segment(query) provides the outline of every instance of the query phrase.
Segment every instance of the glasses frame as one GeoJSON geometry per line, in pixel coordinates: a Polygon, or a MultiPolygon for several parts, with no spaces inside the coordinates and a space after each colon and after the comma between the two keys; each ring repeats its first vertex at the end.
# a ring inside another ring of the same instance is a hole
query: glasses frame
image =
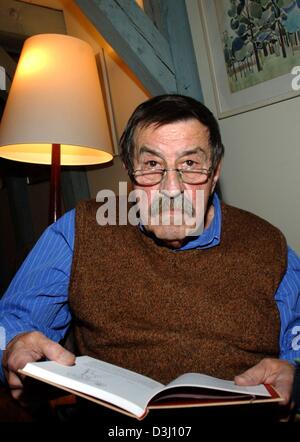
{"type": "Polygon", "coordinates": [[[200,184],[204,184],[209,177],[210,177],[213,172],[213,166],[207,169],[203,168],[196,170],[190,170],[174,168],[155,169],[151,170],[136,169],[129,172],[130,178],[137,184],[144,187],[151,187],[161,183],[165,177],[168,171],[176,171],[179,178],[182,183],[195,185],[200,184]],[[150,174],[154,172],[158,172],[161,173],[161,179],[156,182],[152,184],[140,184],[136,178],[136,173],[141,172],[140,175],[137,175],[139,177],[150,174]],[[185,181],[183,178],[183,172],[189,172],[198,173],[206,176],[206,180],[202,182],[202,181],[193,183],[185,181]]]}

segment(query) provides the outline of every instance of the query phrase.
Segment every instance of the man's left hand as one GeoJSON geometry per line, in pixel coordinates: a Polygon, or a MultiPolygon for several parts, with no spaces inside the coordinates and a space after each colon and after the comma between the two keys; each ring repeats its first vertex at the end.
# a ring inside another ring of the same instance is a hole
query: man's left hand
{"type": "Polygon", "coordinates": [[[272,385],[283,399],[281,403],[283,405],[287,405],[291,399],[292,388],[295,370],[295,367],[288,362],[284,360],[265,358],[256,365],[252,367],[243,373],[235,377],[234,380],[237,385],[246,386],[257,385],[263,383],[272,385]]]}

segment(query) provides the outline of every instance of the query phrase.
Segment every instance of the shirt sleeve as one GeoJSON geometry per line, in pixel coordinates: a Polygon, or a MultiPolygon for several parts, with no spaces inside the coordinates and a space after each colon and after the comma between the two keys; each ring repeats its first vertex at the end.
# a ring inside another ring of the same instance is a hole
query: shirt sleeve
{"type": "MultiPolygon", "coordinates": [[[[68,212],[55,223],[49,226],[42,235],[16,274],[6,292],[0,301],[0,361],[2,361],[3,351],[7,343],[17,335],[24,332],[39,331],[54,341],[58,341],[63,338],[71,321],[71,317],[68,305],[68,291],[74,246],[75,209],[68,212]]],[[[5,381],[1,363],[0,366],[0,381],[5,381]]]]}
{"type": "Polygon", "coordinates": [[[288,263],[286,272],[276,292],[275,297],[279,311],[281,320],[280,343],[280,358],[291,361],[300,358],[300,257],[290,248],[288,248],[288,263]]]}

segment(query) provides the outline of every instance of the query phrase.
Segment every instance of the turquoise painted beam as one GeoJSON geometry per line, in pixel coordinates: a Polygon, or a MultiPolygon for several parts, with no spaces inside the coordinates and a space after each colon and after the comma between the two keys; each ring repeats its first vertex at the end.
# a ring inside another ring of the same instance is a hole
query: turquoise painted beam
{"type": "Polygon", "coordinates": [[[191,96],[203,102],[203,95],[194,50],[189,22],[184,0],[144,0],[144,7],[147,14],[153,21],[160,32],[163,33],[169,43],[174,66],[177,89],[178,93],[185,95],[191,96]]]}
{"type": "Polygon", "coordinates": [[[134,0],[75,0],[75,2],[90,21],[124,61],[132,70],[148,91],[153,95],[176,92],[177,88],[173,62],[169,44],[142,9],[138,6],[134,0]]]}
{"type": "Polygon", "coordinates": [[[167,3],[163,0],[143,0],[144,7],[144,11],[152,21],[159,31],[165,37],[168,42],[169,36],[166,22],[167,20],[168,7],[167,3]]]}

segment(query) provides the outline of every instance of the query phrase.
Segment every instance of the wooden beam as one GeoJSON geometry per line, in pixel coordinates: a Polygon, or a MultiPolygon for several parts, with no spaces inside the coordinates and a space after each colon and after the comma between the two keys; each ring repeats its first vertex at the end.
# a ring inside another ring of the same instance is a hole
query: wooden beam
{"type": "Polygon", "coordinates": [[[75,0],[75,2],[100,33],[115,50],[118,54],[132,70],[148,91],[153,95],[176,92],[177,91],[173,63],[168,42],[166,40],[134,0],[75,0]]]}
{"type": "Polygon", "coordinates": [[[190,96],[203,102],[203,97],[192,39],[186,7],[184,0],[157,0],[144,0],[144,5],[145,11],[153,21],[160,32],[164,34],[168,41],[170,46],[175,72],[177,91],[181,94],[190,96]]]}
{"type": "Polygon", "coordinates": [[[167,41],[169,41],[169,35],[168,30],[166,24],[166,18],[168,10],[167,3],[163,0],[143,0],[144,7],[144,11],[152,21],[159,31],[164,36],[167,41]]]}

